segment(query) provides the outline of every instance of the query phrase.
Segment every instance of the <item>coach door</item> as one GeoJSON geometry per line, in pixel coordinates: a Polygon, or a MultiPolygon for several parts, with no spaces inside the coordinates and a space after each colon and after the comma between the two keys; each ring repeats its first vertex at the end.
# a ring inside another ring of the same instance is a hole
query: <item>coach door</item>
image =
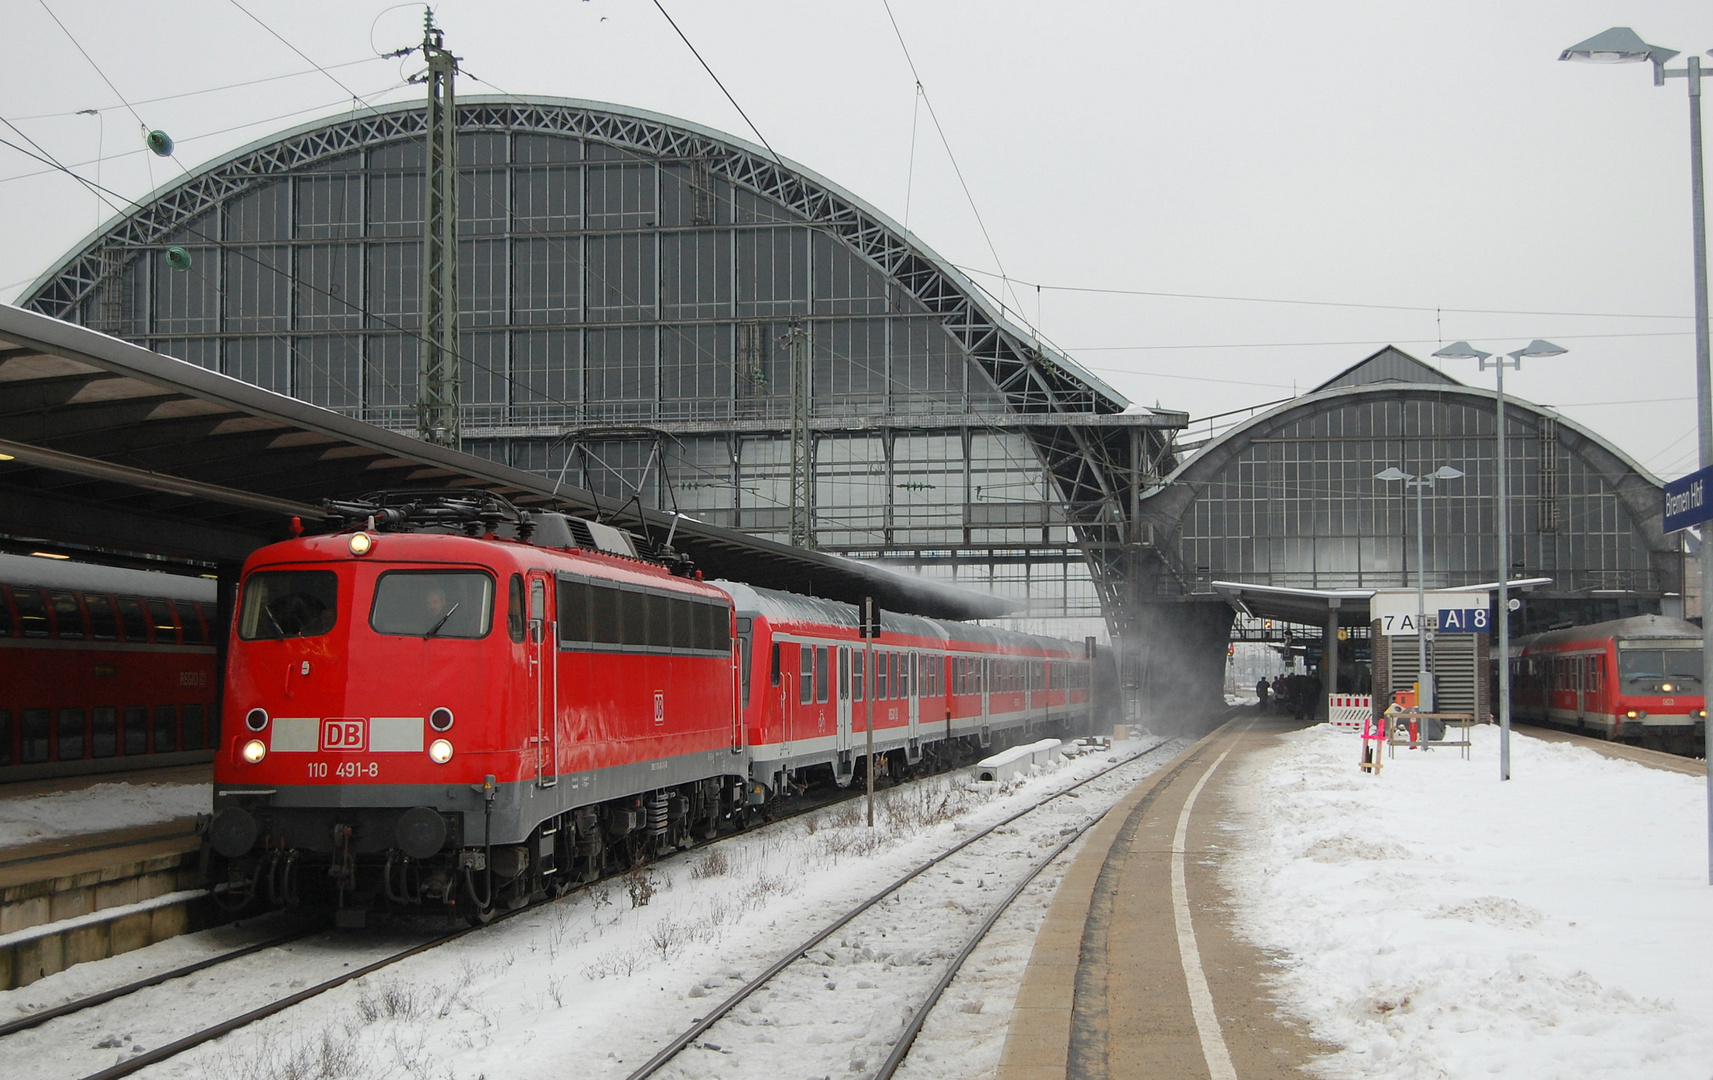
{"type": "Polygon", "coordinates": [[[913,762],[919,759],[921,753],[920,720],[922,665],[920,653],[912,651],[906,655],[907,666],[908,708],[908,726],[907,759],[913,762]]]}
{"type": "Polygon", "coordinates": [[[543,571],[531,571],[528,578],[529,621],[526,647],[528,651],[528,678],[534,701],[536,732],[534,739],[536,783],[541,787],[554,786],[557,780],[557,768],[555,732],[557,665],[554,661],[556,654],[556,625],[548,614],[549,576],[543,571]]]}
{"type": "Polygon", "coordinates": [[[838,647],[836,651],[838,675],[835,685],[837,734],[836,739],[836,777],[842,779],[852,773],[852,723],[853,695],[852,650],[848,647],[838,647]]]}
{"type": "Polygon", "coordinates": [[[1573,658],[1572,665],[1574,683],[1573,689],[1578,726],[1585,724],[1588,708],[1591,657],[1584,655],[1573,658]]]}

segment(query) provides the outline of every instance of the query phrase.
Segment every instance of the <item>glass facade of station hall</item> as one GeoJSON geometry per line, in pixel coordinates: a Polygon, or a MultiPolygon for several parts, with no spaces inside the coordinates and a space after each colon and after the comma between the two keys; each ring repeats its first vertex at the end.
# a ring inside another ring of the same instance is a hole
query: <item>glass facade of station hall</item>
{"type": "MultiPolygon", "coordinates": [[[[1428,588],[1446,588],[1497,579],[1495,413],[1493,404],[1447,399],[1359,399],[1335,404],[1257,436],[1202,488],[1181,523],[1184,562],[1221,579],[1279,586],[1327,589],[1414,587],[1417,577],[1415,490],[1400,482],[1374,479],[1387,466],[1420,476],[1449,465],[1465,474],[1423,491],[1424,563],[1428,588]]],[[[1588,462],[1559,443],[1554,420],[1515,406],[1508,410],[1508,499],[1512,577],[1552,576],[1558,590],[1658,591],[1661,587],[1646,540],[1624,503],[1588,462]]]]}
{"type": "MultiPolygon", "coordinates": [[[[1035,619],[1100,619],[1100,602],[1051,480],[998,390],[937,316],[845,243],[789,206],[712,173],[702,159],[645,153],[621,142],[542,130],[494,130],[467,124],[458,141],[461,416],[465,450],[589,489],[616,504],[630,499],[783,540],[790,496],[790,321],[802,320],[810,357],[816,545],[825,550],[898,560],[917,571],[1027,599],[1035,619]]],[[[415,430],[425,168],[418,108],[416,123],[349,119],[301,131],[203,170],[201,203],[163,194],[46,277],[24,304],[146,345],[150,348],[384,427],[415,430]],[[166,248],[188,252],[189,270],[168,267],[166,248]]]]}
{"type": "MultiPolygon", "coordinates": [[[[1389,346],[1302,397],[1240,423],[1207,443],[1140,501],[1143,526],[1157,540],[1141,597],[1146,602],[1218,602],[1213,581],[1316,590],[1461,587],[1498,580],[1496,402],[1494,392],[1465,385],[1389,346]],[[1447,465],[1463,474],[1425,488],[1418,530],[1416,488],[1376,478],[1389,468],[1424,477],[1447,465]]],[[[1506,441],[1510,578],[1550,578],[1526,594],[1521,628],[1524,632],[1648,612],[1681,613],[1685,560],[1678,536],[1660,532],[1661,485],[1605,440],[1548,410],[1508,397],[1506,441]]],[[[1266,637],[1252,619],[1239,618],[1240,637],[1266,637]]]]}

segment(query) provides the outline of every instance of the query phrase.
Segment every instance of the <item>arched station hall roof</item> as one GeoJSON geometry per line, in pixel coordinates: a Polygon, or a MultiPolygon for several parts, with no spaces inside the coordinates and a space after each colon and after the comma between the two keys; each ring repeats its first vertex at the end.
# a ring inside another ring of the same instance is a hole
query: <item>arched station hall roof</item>
{"type": "MultiPolygon", "coordinates": [[[[1141,522],[1153,532],[1159,564],[1152,599],[1240,599],[1252,614],[1309,622],[1302,613],[1338,600],[1346,625],[1363,624],[1372,589],[1415,586],[1415,506],[1402,485],[1373,479],[1375,473],[1393,465],[1417,475],[1449,463],[1467,473],[1427,495],[1430,587],[1464,588],[1497,581],[1493,467],[1496,393],[1465,385],[1394,347],[1386,347],[1305,394],[1244,421],[1198,448],[1142,500],[1141,522]],[[1398,544],[1366,565],[1368,543],[1383,537],[1398,544]],[[1362,456],[1383,444],[1398,453],[1362,456]]],[[[1662,530],[1662,483],[1609,440],[1547,408],[1506,395],[1513,578],[1547,578],[1535,596],[1659,595],[1682,588],[1679,538],[1662,530]]]]}
{"type": "MultiPolygon", "coordinates": [[[[1011,423],[1026,434],[1059,491],[1059,499],[1096,565],[1096,581],[1109,586],[1137,492],[1173,462],[1172,434],[1188,420],[1182,412],[1140,409],[1085,369],[1008,321],[1001,310],[959,271],[878,210],[814,172],[735,137],[685,121],[620,106],[571,99],[471,95],[456,102],[459,132],[537,133],[599,144],[652,161],[694,163],[719,179],[781,207],[788,219],[831,237],[864,260],[921,311],[935,318],[963,356],[980,369],[1002,398],[1011,423]]],[[[58,318],[90,322],[104,275],[111,277],[114,260],[176,242],[198,219],[244,193],[362,149],[420,140],[426,123],[422,103],[407,101],[312,122],[232,152],[146,197],[137,209],[101,227],[29,288],[20,305],[58,318]]]]}

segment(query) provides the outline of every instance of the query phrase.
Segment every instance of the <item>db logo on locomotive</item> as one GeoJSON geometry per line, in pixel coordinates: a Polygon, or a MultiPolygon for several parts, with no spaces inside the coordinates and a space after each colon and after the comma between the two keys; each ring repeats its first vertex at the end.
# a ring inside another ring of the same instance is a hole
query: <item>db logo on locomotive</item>
{"type": "Polygon", "coordinates": [[[321,751],[364,751],[366,741],[366,723],[361,719],[326,719],[322,721],[321,734],[321,751]]]}

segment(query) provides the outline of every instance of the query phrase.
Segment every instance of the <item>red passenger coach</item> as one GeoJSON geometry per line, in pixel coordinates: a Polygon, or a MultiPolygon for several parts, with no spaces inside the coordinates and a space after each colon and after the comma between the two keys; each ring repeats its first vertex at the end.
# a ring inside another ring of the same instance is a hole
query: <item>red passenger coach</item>
{"type": "Polygon", "coordinates": [[[1589,731],[1610,739],[1637,742],[1679,752],[1692,752],[1702,744],[1705,716],[1701,630],[1693,624],[1661,616],[1648,615],[1547,632],[1519,640],[1512,647],[1513,712],[1520,719],[1573,730],[1589,731]]]}
{"type": "Polygon", "coordinates": [[[0,781],[141,768],[209,760],[218,738],[216,723],[216,584],[206,579],[67,562],[40,557],[0,554],[0,781]]]}
{"type": "Polygon", "coordinates": [[[790,791],[793,786],[827,770],[838,785],[850,784],[867,749],[869,716],[873,716],[875,752],[884,756],[879,766],[894,771],[927,761],[932,766],[948,764],[998,737],[1007,744],[1089,716],[1090,668],[1078,644],[998,629],[883,612],[873,647],[860,634],[860,615],[852,605],[718,581],[732,597],[737,611],[745,737],[753,782],[769,796],[790,791]]]}
{"type": "MultiPolygon", "coordinates": [[[[744,824],[753,811],[824,776],[849,784],[865,737],[860,629],[852,606],[700,579],[681,558],[641,559],[629,533],[559,514],[521,512],[493,496],[397,494],[341,506],[345,529],[267,546],[245,564],[230,643],[223,730],[207,839],[231,902],[325,899],[348,911],[439,902],[476,919],[744,824]]],[[[889,773],[969,753],[998,733],[1009,738],[1088,711],[1088,666],[1076,645],[905,616],[887,616],[875,649],[876,746],[889,773]]]]}

